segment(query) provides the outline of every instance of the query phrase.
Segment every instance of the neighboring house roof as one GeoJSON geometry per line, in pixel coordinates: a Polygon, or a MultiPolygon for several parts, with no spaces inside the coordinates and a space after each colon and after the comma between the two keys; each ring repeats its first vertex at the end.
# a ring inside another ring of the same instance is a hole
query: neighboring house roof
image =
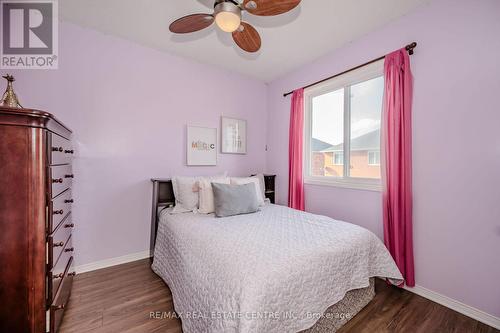
{"type": "Polygon", "coordinates": [[[326,149],[333,147],[332,145],[326,142],[322,141],[318,139],[312,138],[311,143],[311,147],[312,151],[323,151],[326,149]]]}
{"type": "MultiPolygon", "coordinates": [[[[370,132],[355,138],[351,139],[351,145],[350,149],[354,151],[376,150],[380,150],[380,130],[377,130],[370,132]]],[[[336,145],[329,145],[331,146],[320,151],[324,152],[330,152],[343,151],[343,143],[336,145]]]]}

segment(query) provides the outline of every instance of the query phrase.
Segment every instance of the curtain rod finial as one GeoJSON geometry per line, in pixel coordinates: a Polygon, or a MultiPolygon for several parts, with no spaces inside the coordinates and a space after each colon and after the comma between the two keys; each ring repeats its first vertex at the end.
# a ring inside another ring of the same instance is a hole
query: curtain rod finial
{"type": "Polygon", "coordinates": [[[408,54],[413,55],[414,51],[412,50],[418,45],[416,44],[418,43],[414,42],[410,44],[405,47],[405,49],[410,53],[408,54]]]}

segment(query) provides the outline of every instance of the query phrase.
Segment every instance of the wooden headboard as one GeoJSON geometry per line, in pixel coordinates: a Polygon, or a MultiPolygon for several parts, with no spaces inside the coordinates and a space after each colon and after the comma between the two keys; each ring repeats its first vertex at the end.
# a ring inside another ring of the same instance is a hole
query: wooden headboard
{"type": "Polygon", "coordinates": [[[153,256],[156,237],[158,226],[158,214],[160,209],[171,206],[175,205],[175,198],[173,190],[172,185],[171,179],[150,179],[153,183],[152,213],[151,222],[150,250],[150,257],[153,256]]]}

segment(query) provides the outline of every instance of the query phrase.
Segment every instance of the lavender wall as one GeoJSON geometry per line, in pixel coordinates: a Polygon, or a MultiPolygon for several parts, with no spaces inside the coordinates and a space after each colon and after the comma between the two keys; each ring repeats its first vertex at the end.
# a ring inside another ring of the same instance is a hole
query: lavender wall
{"type": "Polygon", "coordinates": [[[149,235],[151,200],[151,177],[168,177],[175,174],[214,174],[226,171],[234,175],[245,175],[265,169],[265,147],[266,115],[266,85],[260,82],[143,47],[63,22],[60,27],[60,65],[57,71],[12,71],[16,78],[15,88],[24,106],[50,111],[73,129],[77,154],[74,162],[75,184],[74,194],[76,202],[74,206],[76,261],[79,265],[138,252],[149,249],[149,235]],[[219,128],[221,114],[248,120],[248,155],[218,155],[218,167],[185,167],[185,124],[219,128]]]}
{"type": "MultiPolygon", "coordinates": [[[[413,116],[414,142],[414,227],[416,284],[500,317],[500,202],[500,148],[498,95],[500,91],[500,37],[500,2],[496,0],[436,0],[409,15],[270,84],[268,92],[268,171],[278,173],[279,202],[285,203],[287,190],[288,132],[290,99],[281,96],[285,92],[364,62],[415,41],[419,44],[411,59],[415,79],[413,116]]],[[[359,224],[381,235],[382,230],[380,193],[306,185],[306,210],[359,224]]]]}

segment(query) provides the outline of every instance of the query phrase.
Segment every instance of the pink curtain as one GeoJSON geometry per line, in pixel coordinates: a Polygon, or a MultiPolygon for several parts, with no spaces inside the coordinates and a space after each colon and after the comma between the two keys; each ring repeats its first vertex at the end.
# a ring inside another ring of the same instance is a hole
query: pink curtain
{"type": "Polygon", "coordinates": [[[415,286],[412,229],[412,126],[411,115],[413,83],[409,56],[405,48],[386,55],[384,67],[385,85],[382,122],[382,140],[383,164],[382,177],[384,186],[383,197],[384,242],[403,275],[408,286],[415,286]]]}
{"type": "Polygon", "coordinates": [[[288,206],[295,209],[301,210],[305,210],[304,197],[303,170],[303,140],[304,118],[304,102],[303,89],[299,89],[293,92],[290,117],[289,140],[289,183],[288,206]]]}

